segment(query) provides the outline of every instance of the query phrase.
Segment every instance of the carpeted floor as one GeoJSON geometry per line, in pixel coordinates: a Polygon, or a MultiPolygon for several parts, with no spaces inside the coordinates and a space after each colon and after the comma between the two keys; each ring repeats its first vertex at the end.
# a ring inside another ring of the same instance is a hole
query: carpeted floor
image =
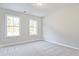
{"type": "Polygon", "coordinates": [[[44,41],[36,41],[38,42],[34,42],[26,44],[19,45],[6,47],[0,48],[0,56],[79,56],[79,51],[74,49],[69,48],[55,44],[44,41]]]}

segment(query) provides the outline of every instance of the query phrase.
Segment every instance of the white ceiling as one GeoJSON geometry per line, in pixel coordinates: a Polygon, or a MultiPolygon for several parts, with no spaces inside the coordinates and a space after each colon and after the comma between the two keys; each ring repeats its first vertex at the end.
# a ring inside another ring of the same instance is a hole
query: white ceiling
{"type": "Polygon", "coordinates": [[[33,15],[37,16],[44,17],[59,10],[65,7],[65,6],[74,5],[79,5],[77,4],[68,4],[64,3],[66,4],[62,3],[64,4],[60,3],[43,3],[43,5],[41,6],[39,6],[33,3],[0,3],[0,7],[3,8],[12,10],[16,11],[21,12],[27,11],[27,13],[33,15]]]}

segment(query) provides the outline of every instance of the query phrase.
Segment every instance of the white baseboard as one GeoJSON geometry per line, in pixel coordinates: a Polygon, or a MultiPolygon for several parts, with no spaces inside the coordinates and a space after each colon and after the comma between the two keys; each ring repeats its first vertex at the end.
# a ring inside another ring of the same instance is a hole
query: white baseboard
{"type": "Polygon", "coordinates": [[[65,44],[57,42],[51,42],[47,40],[44,40],[48,42],[57,44],[63,46],[74,49],[79,50],[79,48],[75,47],[65,44]]]}
{"type": "Polygon", "coordinates": [[[35,40],[23,41],[11,43],[3,44],[0,45],[0,48],[7,47],[14,46],[22,44],[25,44],[38,41],[41,41],[41,39],[39,40],[35,40]]]}

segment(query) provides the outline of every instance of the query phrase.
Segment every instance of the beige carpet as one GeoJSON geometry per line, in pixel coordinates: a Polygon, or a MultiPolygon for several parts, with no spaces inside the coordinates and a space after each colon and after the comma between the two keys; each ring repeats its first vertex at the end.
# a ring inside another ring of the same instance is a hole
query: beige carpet
{"type": "Polygon", "coordinates": [[[0,48],[0,55],[7,56],[79,56],[79,50],[77,50],[65,47],[51,43],[44,41],[37,41],[39,42],[34,42],[26,44],[19,45],[6,47],[0,48]]]}

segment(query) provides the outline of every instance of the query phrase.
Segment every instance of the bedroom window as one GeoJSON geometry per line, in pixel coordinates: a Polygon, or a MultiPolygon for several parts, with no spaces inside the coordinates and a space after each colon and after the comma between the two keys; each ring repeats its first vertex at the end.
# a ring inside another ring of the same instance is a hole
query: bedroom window
{"type": "Polygon", "coordinates": [[[19,26],[20,28],[20,18],[15,16],[12,16],[8,15],[7,18],[7,36],[19,36],[20,35],[20,31],[18,30],[20,30],[19,26]]]}
{"type": "Polygon", "coordinates": [[[35,20],[31,20],[33,19],[29,20],[29,35],[37,35],[38,33],[38,22],[35,20]]]}

